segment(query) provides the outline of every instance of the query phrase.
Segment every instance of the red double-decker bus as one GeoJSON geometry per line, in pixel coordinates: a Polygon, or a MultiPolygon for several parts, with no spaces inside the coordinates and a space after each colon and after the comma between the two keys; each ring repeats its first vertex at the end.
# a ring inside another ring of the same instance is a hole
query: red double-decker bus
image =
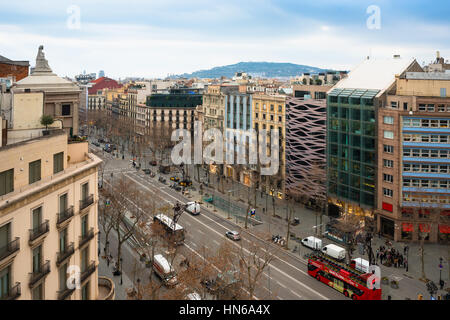
{"type": "Polygon", "coordinates": [[[308,261],[308,274],[338,291],[342,293],[346,296],[354,300],[381,300],[381,288],[377,289],[371,273],[364,274],[357,271],[319,253],[314,253],[309,256],[308,261]],[[370,278],[370,283],[368,286],[367,282],[370,278]]]}

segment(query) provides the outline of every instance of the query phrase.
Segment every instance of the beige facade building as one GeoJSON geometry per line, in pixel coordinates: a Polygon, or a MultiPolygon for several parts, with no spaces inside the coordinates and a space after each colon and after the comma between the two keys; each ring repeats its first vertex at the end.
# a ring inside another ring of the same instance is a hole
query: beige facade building
{"type": "MultiPolygon", "coordinates": [[[[254,174],[252,175],[258,177],[258,184],[260,189],[272,195],[282,198],[285,192],[285,174],[286,170],[285,145],[286,140],[285,123],[286,101],[286,97],[282,95],[274,95],[254,94],[252,101],[252,119],[253,121],[252,128],[258,132],[260,130],[265,130],[269,133],[273,130],[277,130],[279,133],[279,169],[277,175],[271,176],[261,176],[258,171],[253,168],[254,174]]],[[[268,143],[270,143],[270,135],[269,136],[268,143]]]]}
{"type": "MultiPolygon", "coordinates": [[[[13,106],[16,113],[28,114],[35,121],[39,114],[50,115],[59,122],[66,133],[72,136],[78,134],[78,112],[80,104],[81,89],[74,83],[60,77],[53,73],[45,57],[43,50],[43,46],[40,46],[36,60],[36,65],[32,73],[27,77],[17,82],[12,88],[13,95],[24,93],[43,93],[43,103],[40,110],[37,107],[32,110],[28,110],[26,101],[17,100],[19,106],[13,106]]],[[[12,118],[13,128],[16,120],[12,118]]]]}
{"type": "Polygon", "coordinates": [[[100,299],[111,298],[112,283],[102,278],[102,289],[98,284],[98,222],[97,212],[98,192],[98,167],[102,160],[88,152],[88,142],[68,142],[67,135],[63,130],[54,130],[47,135],[0,147],[0,299],[44,299],[55,300],[100,299]],[[80,279],[79,286],[71,285],[73,279],[80,279]]]}

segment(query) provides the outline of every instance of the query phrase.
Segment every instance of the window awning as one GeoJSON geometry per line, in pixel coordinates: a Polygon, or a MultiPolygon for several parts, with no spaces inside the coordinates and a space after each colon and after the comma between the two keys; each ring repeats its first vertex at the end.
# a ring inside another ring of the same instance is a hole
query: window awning
{"type": "Polygon", "coordinates": [[[439,225],[439,232],[445,234],[450,234],[450,226],[446,225],[439,225]]]}
{"type": "Polygon", "coordinates": [[[431,228],[429,224],[419,224],[419,230],[422,232],[428,233],[431,232],[431,228]]]}
{"type": "Polygon", "coordinates": [[[411,223],[403,223],[402,226],[403,231],[406,232],[413,232],[413,224],[411,223]]]}

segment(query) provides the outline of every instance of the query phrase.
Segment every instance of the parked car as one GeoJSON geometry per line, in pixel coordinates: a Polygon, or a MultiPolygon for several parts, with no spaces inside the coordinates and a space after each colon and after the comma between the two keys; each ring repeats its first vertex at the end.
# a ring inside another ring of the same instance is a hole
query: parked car
{"type": "Polygon", "coordinates": [[[100,144],[99,143],[94,141],[92,144],[97,147],[100,147],[100,144]]]}
{"type": "Polygon", "coordinates": [[[174,176],[170,177],[170,180],[176,182],[177,182],[181,179],[177,178],[179,177],[174,176]]]}
{"type": "Polygon", "coordinates": [[[302,239],[302,245],[303,245],[312,249],[317,250],[321,250],[322,248],[322,240],[312,236],[309,236],[309,237],[302,239]]]}
{"type": "Polygon", "coordinates": [[[239,232],[235,231],[227,231],[225,235],[230,239],[236,241],[241,239],[239,232]]]}
{"type": "Polygon", "coordinates": [[[146,174],[151,174],[152,173],[150,169],[143,169],[143,172],[146,174]]]}
{"type": "Polygon", "coordinates": [[[151,161],[150,160],[149,165],[153,166],[157,166],[157,161],[153,160],[155,161],[151,161]]]}
{"type": "Polygon", "coordinates": [[[335,259],[340,261],[344,260],[346,255],[346,251],[345,249],[333,244],[331,244],[324,246],[322,249],[322,253],[323,253],[335,259]]]}
{"type": "Polygon", "coordinates": [[[112,151],[110,148],[106,147],[105,146],[103,150],[106,152],[111,153],[112,151]]]}

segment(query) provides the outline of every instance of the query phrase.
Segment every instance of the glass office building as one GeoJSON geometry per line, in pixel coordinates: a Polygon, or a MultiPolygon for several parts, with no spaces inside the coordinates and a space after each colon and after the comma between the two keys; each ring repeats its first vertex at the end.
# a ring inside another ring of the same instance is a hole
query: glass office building
{"type": "Polygon", "coordinates": [[[328,196],[356,204],[361,208],[371,209],[375,207],[376,153],[376,125],[375,98],[380,90],[336,88],[329,92],[327,98],[327,156],[328,196]]]}

